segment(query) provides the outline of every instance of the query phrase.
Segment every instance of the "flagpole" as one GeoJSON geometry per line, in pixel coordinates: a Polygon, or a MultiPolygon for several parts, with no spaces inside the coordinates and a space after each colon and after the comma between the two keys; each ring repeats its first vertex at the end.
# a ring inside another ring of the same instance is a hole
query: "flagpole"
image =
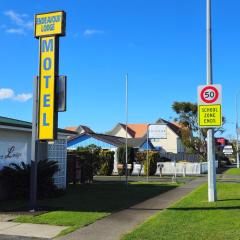
{"type": "Polygon", "coordinates": [[[126,106],[125,104],[126,109],[125,107],[126,113],[126,130],[125,147],[125,168],[126,182],[126,186],[128,186],[128,138],[127,140],[128,134],[128,73],[127,75],[126,73],[125,78],[126,93],[125,95],[126,97],[125,102],[126,106]]]}

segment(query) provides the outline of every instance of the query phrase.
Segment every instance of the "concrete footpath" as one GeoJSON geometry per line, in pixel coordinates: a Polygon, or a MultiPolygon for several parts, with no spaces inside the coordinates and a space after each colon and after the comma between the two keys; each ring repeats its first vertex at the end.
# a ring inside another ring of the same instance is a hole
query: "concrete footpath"
{"type": "Polygon", "coordinates": [[[37,224],[21,223],[13,222],[9,221],[15,218],[15,216],[8,215],[3,213],[0,217],[0,240],[5,239],[3,240],[14,239],[18,240],[33,239],[51,239],[57,235],[63,230],[67,228],[68,227],[56,226],[49,225],[43,224],[37,224]]]}
{"type": "Polygon", "coordinates": [[[156,213],[160,211],[165,209],[175,202],[179,200],[191,192],[203,183],[207,181],[207,177],[200,177],[184,185],[174,189],[138,204],[127,209],[113,214],[96,222],[85,227],[79,229],[74,232],[67,235],[57,239],[62,240],[120,240],[121,236],[129,232],[142,223],[151,216],[156,213]]]}

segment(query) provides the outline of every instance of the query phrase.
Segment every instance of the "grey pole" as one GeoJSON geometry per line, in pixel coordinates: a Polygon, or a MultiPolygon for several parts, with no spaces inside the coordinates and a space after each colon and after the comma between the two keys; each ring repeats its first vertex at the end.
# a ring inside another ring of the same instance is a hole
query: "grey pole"
{"type": "Polygon", "coordinates": [[[37,138],[38,120],[38,99],[39,95],[38,82],[38,77],[35,77],[34,82],[33,100],[33,104],[32,123],[32,130],[31,149],[31,162],[30,191],[30,211],[33,212],[36,210],[37,196],[37,154],[38,148],[37,150],[38,144],[37,138]]]}
{"type": "Polygon", "coordinates": [[[149,123],[147,126],[147,174],[146,172],[147,176],[147,181],[149,181],[149,150],[148,146],[149,142],[149,123]]]}
{"type": "MultiPolygon", "coordinates": [[[[216,185],[216,178],[215,157],[215,144],[214,133],[214,129],[208,129],[207,136],[207,143],[208,163],[208,201],[210,202],[214,202],[217,200],[216,185]]],[[[211,0],[207,0],[207,8],[206,6],[207,13],[206,11],[207,19],[207,29],[206,27],[207,33],[207,85],[209,85],[213,84],[212,77],[212,45],[211,18],[211,0]]]]}
{"type": "Polygon", "coordinates": [[[239,91],[236,95],[236,156],[237,168],[239,168],[239,146],[238,141],[239,143],[238,128],[238,96],[240,92],[239,91]]]}
{"type": "Polygon", "coordinates": [[[127,133],[128,127],[128,75],[127,73],[125,77],[126,85],[126,96],[125,94],[126,98],[125,100],[126,106],[125,105],[126,109],[126,130],[125,147],[125,167],[126,183],[126,187],[128,184],[128,142],[127,138],[128,132],[127,133]]]}

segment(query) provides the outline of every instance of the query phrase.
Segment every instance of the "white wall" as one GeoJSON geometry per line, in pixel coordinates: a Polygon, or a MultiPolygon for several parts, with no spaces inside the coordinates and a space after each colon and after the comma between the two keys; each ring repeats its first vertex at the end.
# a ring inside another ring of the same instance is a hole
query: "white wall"
{"type": "MultiPolygon", "coordinates": [[[[54,144],[49,144],[48,149],[48,159],[58,161],[59,166],[59,170],[54,176],[54,181],[58,188],[65,188],[66,186],[66,173],[67,151],[67,135],[59,134],[58,135],[58,139],[60,140],[55,141],[54,144]]],[[[26,158],[24,162],[26,163],[30,163],[31,161],[31,129],[15,130],[17,129],[4,129],[0,128],[0,142],[12,142],[27,143],[27,153],[26,158]]]]}
{"type": "MultiPolygon", "coordinates": [[[[114,136],[126,138],[126,132],[124,128],[120,128],[120,129],[114,136]]],[[[128,138],[132,138],[132,137],[128,132],[127,137],[128,138]]]]}
{"type": "Polygon", "coordinates": [[[26,163],[30,163],[31,155],[31,132],[11,130],[5,129],[1,129],[0,127],[0,141],[3,142],[12,142],[27,143],[27,157],[24,162],[26,163]]]}
{"type": "Polygon", "coordinates": [[[184,147],[181,140],[178,135],[177,135],[168,127],[167,126],[166,133],[167,138],[165,139],[153,139],[151,140],[152,144],[156,147],[160,147],[164,152],[171,152],[173,153],[184,152],[184,147]]]}

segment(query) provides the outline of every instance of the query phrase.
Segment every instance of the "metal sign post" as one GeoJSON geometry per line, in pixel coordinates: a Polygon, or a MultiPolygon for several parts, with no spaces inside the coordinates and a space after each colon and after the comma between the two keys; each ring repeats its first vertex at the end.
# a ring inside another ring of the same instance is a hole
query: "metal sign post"
{"type": "Polygon", "coordinates": [[[38,132],[37,134],[38,126],[38,98],[39,94],[38,83],[38,77],[35,77],[34,81],[33,104],[32,122],[32,126],[31,155],[31,170],[30,189],[30,211],[35,211],[37,198],[37,150],[38,142],[37,138],[38,132]]]}
{"type": "Polygon", "coordinates": [[[166,124],[148,124],[147,127],[147,182],[149,179],[149,138],[151,142],[151,139],[166,139],[167,137],[167,128],[166,124]]]}
{"type": "MultiPolygon", "coordinates": [[[[210,128],[207,133],[207,145],[208,165],[208,201],[210,202],[214,202],[217,200],[216,183],[216,178],[215,157],[215,147],[214,134],[214,130],[210,128]]],[[[212,49],[211,28],[211,0],[206,0],[207,2],[206,12],[207,18],[207,47],[207,84],[210,85],[213,83],[212,78],[212,49]]]]}

